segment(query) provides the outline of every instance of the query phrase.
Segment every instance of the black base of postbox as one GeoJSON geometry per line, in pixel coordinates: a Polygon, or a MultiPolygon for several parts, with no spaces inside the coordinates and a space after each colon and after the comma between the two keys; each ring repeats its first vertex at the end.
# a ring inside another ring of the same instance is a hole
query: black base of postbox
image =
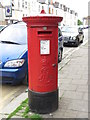
{"type": "Polygon", "coordinates": [[[30,90],[28,90],[29,105],[31,111],[37,113],[44,114],[53,112],[58,109],[58,88],[56,91],[44,93],[35,92],[30,90]]]}

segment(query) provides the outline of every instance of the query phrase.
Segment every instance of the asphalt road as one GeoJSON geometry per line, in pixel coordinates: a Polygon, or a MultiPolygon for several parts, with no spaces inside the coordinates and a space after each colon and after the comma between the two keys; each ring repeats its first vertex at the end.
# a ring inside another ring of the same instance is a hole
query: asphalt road
{"type": "MultiPolygon", "coordinates": [[[[0,96],[2,96],[0,99],[0,110],[4,108],[4,106],[5,106],[17,96],[23,92],[28,88],[26,87],[28,86],[24,85],[13,86],[9,84],[5,84],[1,86],[0,87],[0,96]]],[[[66,56],[72,51],[78,48],[76,47],[64,47],[63,58],[64,59],[65,59],[65,55],[66,56]]],[[[88,30],[84,30],[84,34],[85,38],[84,36],[84,41],[85,43],[87,39],[88,41],[88,30]]]]}
{"type": "Polygon", "coordinates": [[[19,95],[23,92],[24,92],[27,87],[28,86],[24,85],[13,86],[9,84],[5,84],[1,86],[0,87],[1,94],[0,97],[1,95],[0,102],[0,112],[4,107],[5,106],[16,97],[19,95]]]}

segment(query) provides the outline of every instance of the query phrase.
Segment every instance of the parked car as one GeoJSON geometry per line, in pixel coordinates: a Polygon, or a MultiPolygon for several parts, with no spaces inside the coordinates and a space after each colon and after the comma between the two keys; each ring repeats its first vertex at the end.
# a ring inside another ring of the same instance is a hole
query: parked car
{"type": "Polygon", "coordinates": [[[61,62],[62,61],[63,53],[63,43],[64,41],[62,33],[60,27],[58,27],[58,62],[61,62]]]}
{"type": "Polygon", "coordinates": [[[13,24],[6,27],[0,34],[0,82],[5,83],[11,83],[15,85],[16,84],[20,83],[26,78],[27,74],[27,31],[26,24],[24,23],[16,23],[18,24],[13,24]]]}
{"type": "Polygon", "coordinates": [[[83,31],[83,30],[77,27],[72,27],[66,26],[62,28],[62,32],[64,39],[64,45],[73,45],[77,47],[79,44],[79,43],[83,43],[84,36],[83,31]]]}
{"type": "MultiPolygon", "coordinates": [[[[26,23],[22,22],[17,22],[19,23],[15,23],[6,27],[0,34],[0,83],[12,83],[14,85],[19,84],[25,80],[27,81],[28,71],[28,67],[27,52],[28,54],[27,45],[27,30],[26,23]]],[[[59,43],[63,40],[62,39],[61,35],[59,35],[59,42],[58,40],[59,45],[58,49],[59,57],[59,61],[61,61],[60,55],[61,56],[62,56],[60,51],[61,50],[64,48],[60,47],[61,44],[59,43]]]]}

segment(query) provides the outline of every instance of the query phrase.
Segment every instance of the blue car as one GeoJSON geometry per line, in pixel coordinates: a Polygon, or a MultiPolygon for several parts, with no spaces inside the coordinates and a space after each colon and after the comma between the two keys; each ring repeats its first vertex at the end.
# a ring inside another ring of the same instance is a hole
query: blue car
{"type": "MultiPolygon", "coordinates": [[[[15,23],[6,27],[0,34],[0,82],[3,83],[10,83],[14,85],[22,83],[25,79],[27,82],[28,76],[27,78],[28,74],[28,61],[27,56],[28,58],[27,53],[28,55],[27,46],[27,30],[26,23],[22,22],[19,22],[15,23]]],[[[58,51],[62,50],[61,49],[61,47],[59,47],[58,51]]],[[[58,41],[59,43],[60,45],[60,40],[58,41]]]]}
{"type": "Polygon", "coordinates": [[[28,64],[27,57],[27,31],[26,24],[22,22],[14,24],[8,26],[1,32],[0,37],[0,82],[5,83],[11,83],[15,85],[15,84],[19,84],[20,83],[27,77],[27,69],[28,71],[27,62],[28,64]]]}

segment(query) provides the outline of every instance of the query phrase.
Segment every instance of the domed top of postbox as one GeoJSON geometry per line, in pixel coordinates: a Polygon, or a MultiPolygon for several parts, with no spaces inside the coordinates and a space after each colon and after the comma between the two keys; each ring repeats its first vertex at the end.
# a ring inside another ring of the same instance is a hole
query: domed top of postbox
{"type": "Polygon", "coordinates": [[[56,16],[50,15],[45,14],[45,11],[42,10],[40,15],[36,16],[24,17],[23,16],[23,21],[27,23],[27,25],[32,26],[57,26],[59,21],[60,23],[63,19],[63,17],[56,16]]]}

